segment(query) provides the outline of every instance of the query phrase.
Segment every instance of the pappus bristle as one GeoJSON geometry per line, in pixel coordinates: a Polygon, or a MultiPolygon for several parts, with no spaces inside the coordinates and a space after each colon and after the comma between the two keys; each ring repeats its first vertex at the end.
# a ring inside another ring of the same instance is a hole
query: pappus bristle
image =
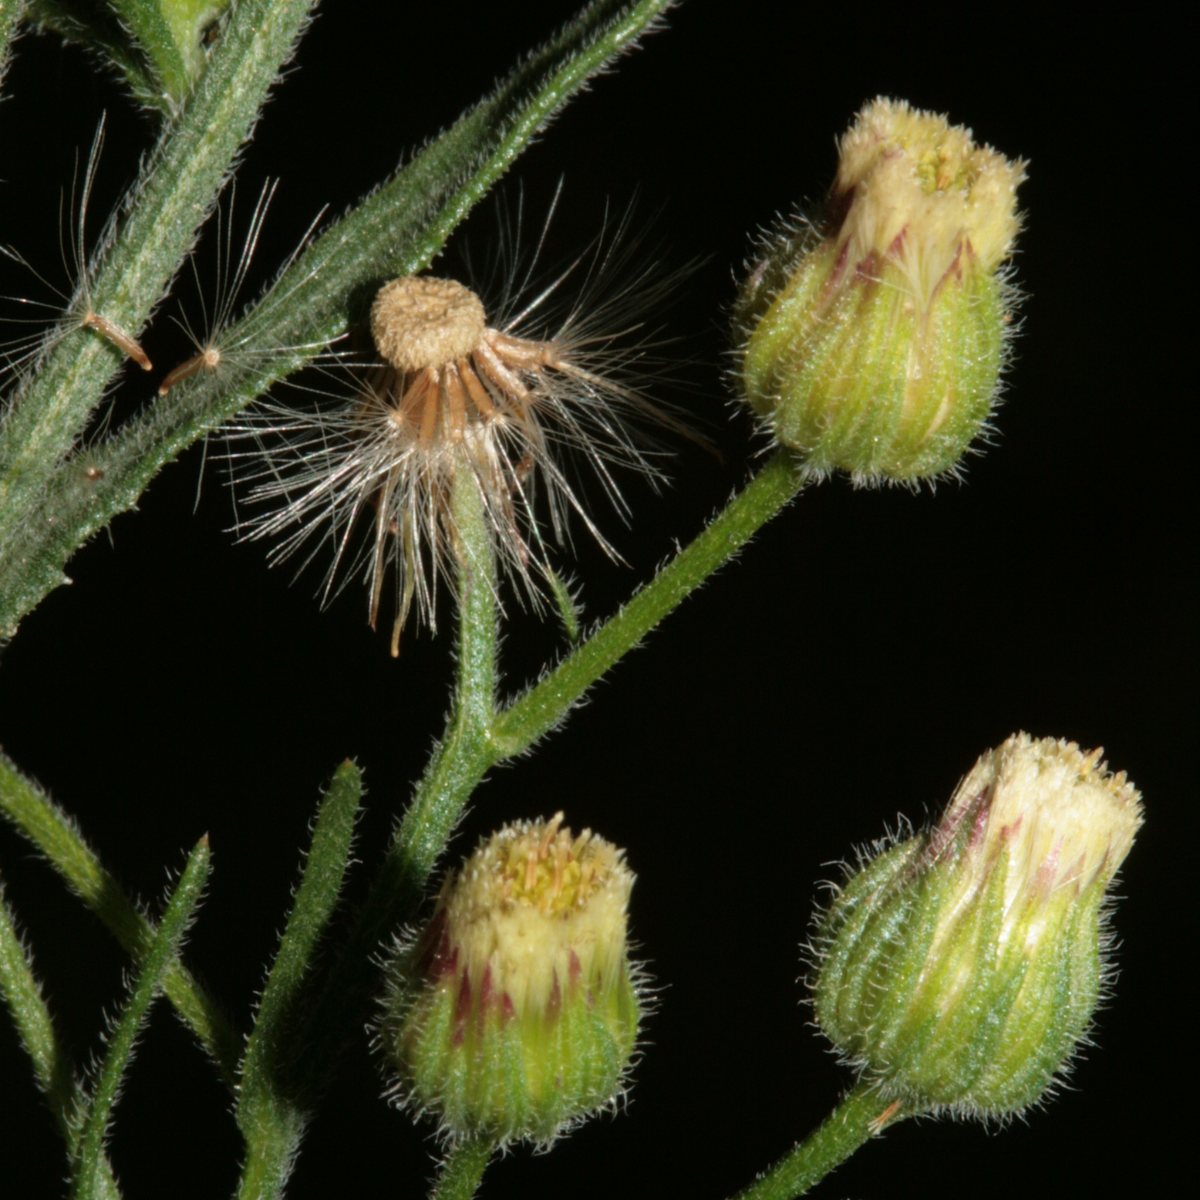
{"type": "Polygon", "coordinates": [[[680,279],[651,264],[635,265],[625,220],[543,287],[533,287],[533,265],[508,264],[494,321],[477,293],[452,279],[406,276],[380,287],[371,309],[371,332],[380,361],[358,375],[352,394],[300,409],[274,399],[261,404],[241,431],[257,438],[259,451],[239,457],[250,464],[234,472],[250,484],[249,501],[270,508],[242,526],[245,538],[282,537],[269,556],[274,563],[302,554],[301,568],[331,547],[322,595],[326,602],[358,571],[368,584],[370,624],[376,626],[388,575],[394,579],[396,603],[392,651],[412,608],[433,629],[438,579],[454,580],[457,537],[450,501],[451,485],[465,470],[479,493],[498,561],[537,606],[549,568],[545,523],[559,544],[569,541],[568,512],[574,512],[609,557],[620,558],[593,520],[571,476],[570,459],[582,459],[623,518],[629,511],[612,469],[627,468],[655,483],[662,478],[655,451],[627,422],[632,418],[678,428],[685,426],[643,395],[646,383],[664,372],[652,360],[656,334],[644,324],[680,279]],[[550,310],[570,282],[582,274],[576,301],[556,322],[550,310]],[[362,543],[354,538],[360,518],[372,528],[362,543]]]}
{"type": "Polygon", "coordinates": [[[162,381],[157,392],[164,397],[171,388],[198,374],[219,372],[230,367],[245,368],[287,355],[323,350],[327,343],[277,344],[263,332],[279,305],[288,299],[297,288],[311,279],[311,272],[284,290],[277,284],[306,247],[325,210],[320,211],[245,320],[234,320],[239,298],[246,281],[278,182],[267,180],[261,190],[235,263],[233,247],[233,228],[237,185],[231,187],[228,212],[219,204],[216,213],[217,261],[212,299],[207,301],[194,254],[191,258],[192,274],[200,310],[199,324],[193,324],[186,314],[172,318],[192,343],[195,354],[171,370],[162,381]]]}
{"type": "Polygon", "coordinates": [[[20,312],[45,314],[2,319],[4,324],[29,324],[37,330],[0,346],[1,373],[23,378],[40,358],[69,335],[83,328],[94,330],[148,372],[153,364],[139,342],[131,334],[94,307],[90,282],[98,264],[115,236],[116,211],[110,214],[91,257],[87,254],[85,226],[92,190],[104,142],[104,120],[102,116],[94,137],[76,207],[78,166],[65,214],[60,200],[59,235],[62,266],[70,283],[70,292],[64,292],[33,267],[24,256],[11,247],[0,247],[0,254],[27,271],[57,299],[49,302],[16,296],[1,297],[5,302],[17,305],[20,312]]]}

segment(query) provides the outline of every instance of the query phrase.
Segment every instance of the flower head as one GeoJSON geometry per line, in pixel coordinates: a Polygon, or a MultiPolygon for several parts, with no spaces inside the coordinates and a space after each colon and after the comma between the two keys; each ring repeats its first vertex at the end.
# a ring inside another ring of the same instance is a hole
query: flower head
{"type": "Polygon", "coordinates": [[[529,300],[519,289],[493,321],[479,295],[456,280],[419,276],[403,276],[380,287],[371,307],[370,330],[380,360],[363,374],[355,394],[335,407],[295,409],[273,401],[260,409],[253,429],[267,453],[251,473],[251,499],[274,507],[251,522],[249,537],[285,534],[273,558],[285,559],[304,546],[308,562],[324,542],[332,543],[333,561],[326,578],[326,598],[339,588],[346,564],[363,570],[369,587],[371,624],[377,621],[387,578],[393,578],[397,596],[393,651],[411,608],[433,626],[438,578],[454,581],[459,538],[450,495],[459,484],[476,489],[499,563],[537,600],[539,579],[548,574],[547,539],[566,541],[568,512],[573,509],[608,554],[618,557],[600,533],[569,476],[569,459],[582,459],[620,513],[627,512],[611,468],[625,466],[655,481],[660,473],[626,421],[632,416],[677,425],[641,395],[648,366],[642,317],[662,301],[673,280],[646,266],[613,287],[627,256],[599,242],[577,305],[554,329],[547,328],[541,312],[571,270],[529,300]],[[360,519],[373,529],[360,550],[351,536],[360,519]]]}
{"type": "Polygon", "coordinates": [[[449,1139],[483,1135],[505,1143],[526,1138],[545,1144],[598,1108],[611,1107],[623,1092],[643,1007],[638,970],[627,960],[626,911],[634,878],[619,849],[586,829],[575,838],[559,814],[549,821],[515,823],[484,840],[460,870],[446,878],[432,919],[422,934],[397,954],[379,1040],[399,1075],[395,1094],[408,1106],[437,1115],[449,1139]]]}
{"type": "Polygon", "coordinates": [[[1074,743],[1019,734],[979,758],[934,829],[889,848],[868,863],[842,889],[817,923],[815,1005],[819,1025],[836,1047],[870,1079],[912,1108],[1001,1118],[1038,1102],[1086,1034],[1106,978],[1104,922],[1106,891],[1142,824],[1140,796],[1122,773],[1110,774],[1099,750],[1084,754],[1074,743]]]}
{"type": "Polygon", "coordinates": [[[786,226],[763,244],[738,303],[741,381],[745,397],[781,443],[801,453],[814,475],[844,469],[858,483],[917,480],[952,472],[991,414],[1011,323],[1012,290],[1000,269],[1011,253],[1020,224],[1014,198],[1026,168],[973,141],[971,131],[897,101],[878,99],[867,105],[841,140],[839,169],[825,215],[818,223],[786,226]]]}

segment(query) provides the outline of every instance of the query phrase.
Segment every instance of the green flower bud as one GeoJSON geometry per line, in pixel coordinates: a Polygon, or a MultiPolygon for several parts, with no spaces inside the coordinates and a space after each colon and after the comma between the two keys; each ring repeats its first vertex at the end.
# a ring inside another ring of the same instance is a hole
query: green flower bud
{"type": "Polygon", "coordinates": [[[544,1145],[596,1110],[614,1106],[623,1094],[643,1009],[639,971],[627,957],[626,910],[634,878],[619,850],[587,829],[574,839],[558,814],[548,822],[518,822],[487,838],[443,886],[434,915],[422,934],[397,954],[379,1037],[399,1074],[395,1095],[407,1107],[437,1115],[448,1140],[487,1136],[503,1144],[525,1138],[544,1145]]]}
{"type": "Polygon", "coordinates": [[[849,880],[817,922],[815,1008],[819,1026],[850,1063],[911,1111],[940,1111],[1001,1118],[1037,1102],[1060,1073],[1087,1031],[1106,980],[1105,893],[1142,823],[1140,796],[1123,774],[1110,775],[1099,750],[1084,755],[1074,743],[1019,734],[979,759],[934,829],[882,851],[849,880]]]}
{"type": "Polygon", "coordinates": [[[1026,167],[972,141],[971,130],[949,125],[943,117],[880,98],[868,105],[841,140],[839,168],[825,218],[815,225],[797,223],[768,238],[739,298],[734,320],[739,332],[741,384],[746,398],[780,443],[801,453],[815,476],[844,469],[856,483],[908,482],[953,472],[974,438],[984,429],[996,397],[1011,324],[1012,290],[1001,267],[1010,254],[1020,225],[1015,194],[1026,167]]]}

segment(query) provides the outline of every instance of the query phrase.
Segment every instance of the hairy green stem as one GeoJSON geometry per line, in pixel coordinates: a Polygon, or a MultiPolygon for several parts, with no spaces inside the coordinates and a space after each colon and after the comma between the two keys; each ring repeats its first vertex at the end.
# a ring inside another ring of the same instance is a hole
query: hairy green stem
{"type": "Polygon", "coordinates": [[[777,450],[739,494],[722,510],[709,526],[593,635],[581,643],[549,675],[501,712],[493,733],[498,759],[520,754],[560,722],[593,682],[599,679],[673,609],[715,571],[741,550],[754,534],[798,493],[805,480],[798,459],[785,449],[777,450]]]}
{"type": "Polygon", "coordinates": [[[735,1200],[790,1200],[803,1194],[837,1167],[867,1141],[889,1125],[912,1114],[881,1098],[876,1087],[861,1082],[843,1100],[830,1116],[810,1135],[777,1164],[758,1177],[754,1183],[738,1194],[735,1200]]]}
{"type": "MultiPolygon", "coordinates": [[[[87,844],[72,820],[0,753],[0,812],[33,844],[110,931],[135,962],[141,962],[156,935],[155,926],[138,910],[87,844]]],[[[163,990],[215,1062],[227,1086],[233,1091],[236,1087],[240,1040],[222,1009],[185,968],[177,962],[169,965],[163,990]]]]}
{"type": "Polygon", "coordinates": [[[131,1057],[137,1033],[155,996],[159,990],[169,964],[174,960],[203,892],[210,868],[211,856],[207,835],[202,837],[189,856],[188,861],[165,909],[158,929],[140,965],[132,990],[109,1036],[96,1078],[79,1142],[79,1148],[72,1173],[71,1200],[93,1200],[104,1195],[105,1158],[104,1145],[112,1109],[117,1099],[122,1079],[131,1057]]]}
{"type": "Polygon", "coordinates": [[[430,1194],[430,1200],[473,1200],[485,1170],[496,1148],[495,1143],[487,1139],[468,1139],[452,1146],[441,1166],[438,1177],[430,1194]]]}
{"type": "Polygon", "coordinates": [[[292,1060],[298,1050],[293,1039],[316,949],[337,904],[351,852],[355,822],[362,794],[361,774],[353,762],[345,762],[337,771],[321,804],[300,886],[265,987],[243,1062],[236,1117],[248,1149],[237,1194],[240,1200],[268,1200],[281,1195],[298,1151],[308,1113],[308,1105],[289,1084],[295,1073],[292,1060]]]}

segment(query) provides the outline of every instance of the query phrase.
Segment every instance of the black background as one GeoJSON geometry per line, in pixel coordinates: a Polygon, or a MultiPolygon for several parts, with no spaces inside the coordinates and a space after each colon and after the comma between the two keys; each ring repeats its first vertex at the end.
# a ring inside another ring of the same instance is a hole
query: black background
{"type": "MultiPolygon", "coordinates": [[[[810,491],[603,682],[557,737],[484,783],[451,851],[458,856],[499,823],[559,810],[625,846],[638,876],[631,925],[662,991],[627,1114],[593,1123],[543,1157],[519,1149],[488,1173],[483,1196],[728,1196],[823,1118],[847,1080],[800,1008],[798,945],[830,865],[904,814],[918,820],[937,810],[979,753],[1017,729],[1101,745],[1144,791],[1148,822],[1120,883],[1118,985],[1066,1093],[1001,1133],[947,1122],[904,1125],[863,1150],[819,1194],[884,1198],[1156,1194],[1169,1184],[1191,1107],[1168,1099],[1190,1055],[1194,774],[1193,584],[1189,573],[1195,390],[1183,382],[1184,299],[1195,267],[1162,55],[1185,34],[1140,20],[1062,31],[1019,11],[976,5],[948,20],[930,9],[693,2],[560,117],[513,172],[535,214],[566,179],[550,251],[567,255],[635,194],[673,262],[706,256],[670,314],[695,409],[725,458],[683,448],[661,497],[632,481],[633,529],[602,512],[600,521],[632,566],[617,569],[581,537],[576,569],[590,616],[604,616],[731,493],[762,446],[723,380],[726,315],[750,233],[801,198],[819,199],[835,170],[834,138],[864,101],[882,92],[946,113],[1004,152],[1031,160],[1017,277],[1028,295],[995,447],[971,462],[966,486],[856,493],[841,480],[810,491]]],[[[74,815],[105,861],[133,892],[156,901],[197,836],[210,833],[216,869],[187,959],[243,1021],[280,927],[319,788],[346,755],[363,765],[369,790],[351,899],[360,896],[447,707],[449,637],[411,639],[398,663],[367,628],[356,588],[323,614],[312,596],[320,578],[267,569],[262,546],[234,543],[230,497],[210,468],[196,514],[197,447],[70,564],[72,579],[27,619],[0,664],[0,744],[74,815]]],[[[240,175],[247,196],[269,175],[283,180],[256,258],[257,286],[289,251],[323,203],[337,213],[371,188],[572,12],[573,4],[501,5],[465,1],[432,5],[333,4],[320,16],[266,113],[240,175]]],[[[110,127],[90,216],[95,228],[133,176],[152,129],[79,52],[33,37],[20,44],[0,122],[0,236],[52,275],[58,270],[58,201],[103,109],[110,127]]],[[[117,1111],[112,1158],[129,1197],[210,1197],[232,1191],[240,1145],[225,1093],[183,1026],[158,1005],[117,1111]]],[[[9,829],[0,829],[0,867],[66,1040],[85,1062],[119,996],[124,960],[104,931],[9,829]]],[[[381,1100],[379,1071],[359,1040],[312,1126],[290,1195],[421,1195],[434,1144],[381,1100]]],[[[65,1163],[14,1036],[4,1026],[0,1051],[0,1195],[58,1196],[65,1163]]],[[[503,655],[511,685],[529,679],[560,644],[554,628],[516,613],[503,655]]],[[[168,320],[170,303],[144,338],[157,366],[187,353],[168,320]]],[[[132,372],[113,402],[115,421],[148,400],[157,380],[132,372]]],[[[496,221],[488,203],[465,226],[472,247],[486,247],[496,221]]]]}

